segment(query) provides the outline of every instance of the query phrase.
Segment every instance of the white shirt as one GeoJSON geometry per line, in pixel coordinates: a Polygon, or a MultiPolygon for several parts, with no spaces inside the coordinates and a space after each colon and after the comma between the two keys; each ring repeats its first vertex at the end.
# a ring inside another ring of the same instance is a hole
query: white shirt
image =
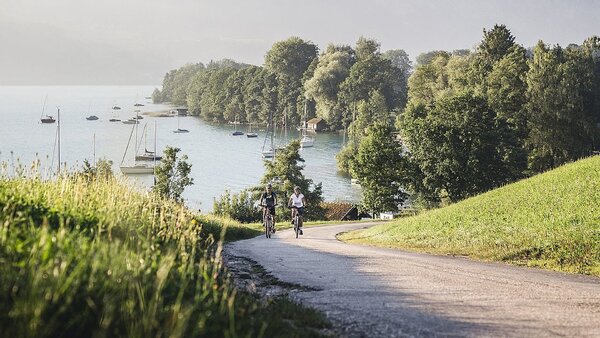
{"type": "Polygon", "coordinates": [[[302,207],[304,206],[302,200],[304,197],[305,196],[301,193],[298,195],[295,194],[297,193],[293,193],[291,197],[292,203],[293,206],[298,207],[302,207]]]}

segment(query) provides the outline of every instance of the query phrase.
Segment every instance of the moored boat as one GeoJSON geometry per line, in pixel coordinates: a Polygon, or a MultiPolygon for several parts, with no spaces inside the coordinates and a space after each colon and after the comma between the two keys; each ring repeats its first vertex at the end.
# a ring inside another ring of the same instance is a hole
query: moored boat
{"type": "Polygon", "coordinates": [[[54,116],[46,115],[44,117],[45,108],[47,100],[48,95],[46,95],[45,98],[43,105],[40,121],[45,124],[54,123],[57,121],[52,117],[54,116]]]}
{"type": "Polygon", "coordinates": [[[153,154],[155,153],[150,152],[140,155],[136,155],[135,160],[138,161],[154,161],[154,160],[158,161],[162,160],[162,156],[157,155],[153,154]]]}
{"type": "Polygon", "coordinates": [[[46,115],[46,117],[42,117],[41,119],[41,123],[55,123],[56,121],[53,117],[53,116],[46,115]]]}
{"type": "Polygon", "coordinates": [[[152,174],[154,173],[154,169],[153,167],[146,164],[136,164],[132,166],[120,166],[120,169],[123,174],[152,174]]]}

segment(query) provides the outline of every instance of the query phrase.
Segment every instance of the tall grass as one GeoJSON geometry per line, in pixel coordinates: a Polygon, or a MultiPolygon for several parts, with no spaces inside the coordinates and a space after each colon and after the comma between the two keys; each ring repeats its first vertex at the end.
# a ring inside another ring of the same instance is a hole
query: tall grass
{"type": "Polygon", "coordinates": [[[18,178],[0,177],[0,337],[112,337],[116,336],[139,337],[173,337],[194,336],[225,337],[274,335],[264,314],[268,309],[251,297],[238,294],[225,274],[221,261],[221,246],[217,240],[229,220],[196,215],[180,205],[136,190],[115,180],[91,180],[75,177],[46,181],[35,178],[18,178]]]}
{"type": "Polygon", "coordinates": [[[600,275],[600,155],[576,162],[536,176],[486,193],[450,206],[368,229],[344,234],[341,239],[353,242],[455,255],[464,255],[489,260],[496,260],[563,271],[600,275]]]}

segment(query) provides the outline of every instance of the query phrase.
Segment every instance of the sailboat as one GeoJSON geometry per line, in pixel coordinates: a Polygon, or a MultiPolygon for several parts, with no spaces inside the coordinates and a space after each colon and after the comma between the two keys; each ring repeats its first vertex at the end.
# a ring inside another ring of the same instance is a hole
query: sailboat
{"type": "Polygon", "coordinates": [[[308,136],[306,132],[307,128],[307,124],[306,120],[307,116],[307,105],[305,100],[304,111],[304,120],[302,130],[302,139],[301,137],[300,144],[301,148],[306,148],[315,146],[314,145],[314,140],[312,137],[308,136]]]}
{"type": "Polygon", "coordinates": [[[232,134],[234,136],[239,136],[245,134],[241,131],[238,131],[237,128],[238,123],[237,118],[237,116],[236,115],[234,122],[233,122],[235,130],[234,131],[232,134]]]}
{"type": "MultiPolygon", "coordinates": [[[[94,121],[100,119],[95,115],[90,115],[86,117],[86,120],[90,121],[94,121]]],[[[90,101],[88,108],[88,112],[87,113],[89,114],[91,110],[91,106],[92,102],[90,101]]]]}
{"type": "Polygon", "coordinates": [[[273,127],[272,118],[272,113],[270,113],[264,142],[263,141],[262,154],[263,158],[274,158],[275,154],[275,150],[273,138],[275,132],[273,127]],[[270,144],[267,148],[267,141],[270,137],[270,144]]]}
{"type": "MultiPolygon", "coordinates": [[[[151,151],[147,149],[147,123],[144,127],[144,154],[138,155],[135,156],[135,160],[138,161],[152,161],[156,160],[158,161],[162,159],[162,156],[160,156],[156,155],[154,151],[151,151]]],[[[155,128],[156,130],[156,126],[155,124],[155,128]]],[[[156,136],[156,131],[155,134],[156,136]]],[[[155,142],[156,144],[156,139],[155,142]]],[[[137,150],[136,153],[137,155],[137,150]]]]}
{"type": "Polygon", "coordinates": [[[190,131],[186,129],[181,129],[180,126],[179,121],[180,123],[179,119],[180,121],[180,117],[179,114],[177,120],[178,124],[178,128],[172,132],[175,133],[187,133],[190,131]]]}
{"type": "Polygon", "coordinates": [[[47,94],[44,101],[42,112],[41,115],[41,123],[47,124],[48,123],[53,123],[57,121],[52,117],[54,116],[47,115],[46,114],[44,118],[44,115],[47,98],[47,94]]]}
{"type": "MultiPolygon", "coordinates": [[[[137,137],[137,133],[138,127],[136,122],[132,128],[132,129],[122,160],[120,165],[120,169],[123,174],[154,174],[154,166],[150,166],[146,164],[136,164],[137,137]],[[135,131],[135,135],[134,158],[134,164],[129,166],[123,165],[130,143],[134,130],[135,131]]],[[[155,152],[156,150],[156,139],[155,141],[155,152]]]]}
{"type": "Polygon", "coordinates": [[[248,139],[249,138],[255,138],[259,136],[256,133],[252,132],[252,123],[249,124],[249,129],[246,135],[248,139]]]}

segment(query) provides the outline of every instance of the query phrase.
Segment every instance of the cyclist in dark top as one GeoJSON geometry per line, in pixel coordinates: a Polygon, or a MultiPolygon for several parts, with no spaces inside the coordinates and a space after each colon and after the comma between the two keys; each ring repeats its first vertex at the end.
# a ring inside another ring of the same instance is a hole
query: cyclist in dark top
{"type": "Polygon", "coordinates": [[[273,218],[273,232],[275,232],[275,222],[276,224],[275,215],[275,207],[277,203],[277,198],[276,193],[272,189],[272,184],[267,184],[265,192],[262,194],[261,198],[260,203],[263,207],[263,221],[265,217],[267,209],[268,208],[273,218]]]}

